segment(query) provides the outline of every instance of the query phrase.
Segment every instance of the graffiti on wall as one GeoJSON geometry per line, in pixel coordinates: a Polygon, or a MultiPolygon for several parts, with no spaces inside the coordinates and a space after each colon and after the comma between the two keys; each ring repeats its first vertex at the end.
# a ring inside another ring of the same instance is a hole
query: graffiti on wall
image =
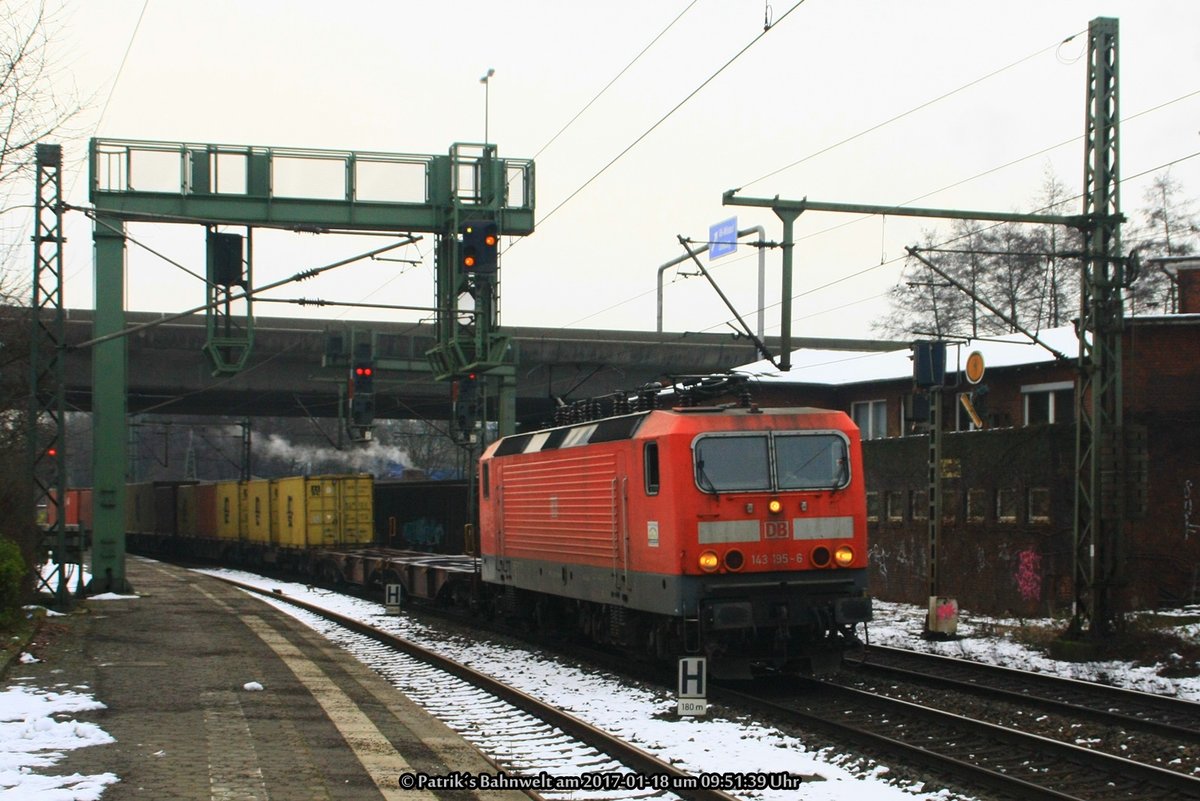
{"type": "Polygon", "coordinates": [[[1018,563],[1016,575],[1017,588],[1022,598],[1028,601],[1035,601],[1040,600],[1042,587],[1042,561],[1041,556],[1038,552],[1031,550],[1023,550],[1018,555],[1018,563]]]}
{"type": "Polygon", "coordinates": [[[402,534],[405,543],[411,546],[428,548],[441,545],[446,539],[444,528],[440,521],[429,518],[422,518],[418,520],[407,522],[403,525],[402,534]]]}
{"type": "Polygon", "coordinates": [[[1184,528],[1184,540],[1189,539],[1192,534],[1200,533],[1200,523],[1194,522],[1194,485],[1191,479],[1185,481],[1184,485],[1183,504],[1184,528]]]}

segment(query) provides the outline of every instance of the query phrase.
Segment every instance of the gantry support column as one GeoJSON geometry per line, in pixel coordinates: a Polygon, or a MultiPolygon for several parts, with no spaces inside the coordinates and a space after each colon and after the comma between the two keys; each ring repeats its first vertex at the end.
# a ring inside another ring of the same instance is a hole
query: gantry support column
{"type": "Polygon", "coordinates": [[[1080,284],[1079,357],[1079,386],[1077,394],[1077,437],[1074,574],[1075,594],[1071,633],[1103,638],[1112,632],[1121,619],[1115,596],[1123,581],[1125,520],[1127,516],[1126,433],[1123,424],[1122,372],[1123,289],[1128,283],[1120,248],[1118,61],[1118,20],[1098,17],[1090,22],[1084,184],[1084,259],[1080,284]]]}
{"type": "MultiPolygon", "coordinates": [[[[125,577],[125,490],[127,459],[126,383],[127,371],[127,348],[125,337],[116,337],[93,346],[93,513],[92,578],[87,589],[89,594],[105,592],[128,592],[130,587],[125,577]]],[[[93,331],[95,338],[124,331],[125,225],[121,218],[96,216],[93,232],[95,255],[95,311],[93,331]]]]}
{"type": "Polygon", "coordinates": [[[54,567],[52,574],[40,576],[38,590],[45,588],[54,594],[56,604],[61,608],[69,604],[68,575],[70,566],[78,568],[81,557],[78,536],[67,542],[66,517],[65,357],[65,306],[63,301],[62,204],[61,190],[62,150],[58,144],[38,144],[35,149],[36,167],[33,292],[31,307],[30,358],[30,405],[28,423],[29,464],[34,488],[33,509],[44,508],[46,513],[43,547],[52,554],[54,567]]]}

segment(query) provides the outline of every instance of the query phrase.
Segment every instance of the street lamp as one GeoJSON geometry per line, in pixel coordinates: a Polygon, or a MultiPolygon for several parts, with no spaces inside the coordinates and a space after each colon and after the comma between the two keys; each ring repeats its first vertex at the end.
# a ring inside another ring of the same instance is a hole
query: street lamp
{"type": "Polygon", "coordinates": [[[490,84],[489,80],[495,73],[494,68],[489,68],[484,76],[479,80],[485,87],[485,128],[484,145],[488,144],[488,116],[489,106],[490,84]]]}

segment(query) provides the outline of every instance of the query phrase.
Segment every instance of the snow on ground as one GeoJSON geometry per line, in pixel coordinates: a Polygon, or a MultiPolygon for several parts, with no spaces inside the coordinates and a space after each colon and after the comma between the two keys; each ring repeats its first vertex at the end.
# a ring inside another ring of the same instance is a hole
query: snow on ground
{"type": "MultiPolygon", "coordinates": [[[[18,801],[98,801],[108,785],[118,782],[120,778],[111,772],[93,775],[53,773],[53,769],[70,750],[115,742],[110,735],[94,723],[77,721],[73,716],[77,713],[101,709],[106,707],[86,692],[86,687],[68,688],[63,682],[51,689],[34,687],[26,680],[9,681],[0,692],[0,799],[18,801]]],[[[39,611],[49,617],[63,616],[59,613],[33,606],[25,606],[29,615],[39,611]]],[[[21,653],[17,659],[24,665],[39,661],[29,653],[21,653]]],[[[69,574],[69,587],[75,587],[78,578],[69,574]]],[[[50,575],[53,565],[43,565],[43,575],[50,575]]]]}
{"type": "MultiPolygon", "coordinates": [[[[890,781],[888,767],[869,762],[857,756],[806,745],[804,741],[747,717],[732,719],[715,715],[702,718],[677,718],[676,701],[671,690],[631,687],[619,678],[600,671],[581,668],[553,658],[530,660],[525,652],[483,639],[433,637],[431,628],[402,616],[386,616],[380,604],[231,570],[201,571],[231,578],[318,605],[419,642],[437,641],[436,649],[452,659],[484,671],[525,692],[552,703],[586,722],[617,734],[646,751],[694,773],[790,773],[823,778],[803,785],[801,792],[806,801],[831,801],[848,798],[857,801],[902,801],[961,798],[935,787],[890,781]]],[[[760,801],[781,801],[798,797],[796,789],[737,792],[738,797],[760,801]]],[[[288,605],[268,600],[286,611],[288,605]]]]}
{"type": "Polygon", "coordinates": [[[45,772],[63,759],[68,750],[114,742],[113,738],[95,724],[77,721],[71,717],[74,713],[105,708],[87,693],[74,690],[51,691],[15,684],[0,691],[0,798],[27,801],[98,801],[107,785],[120,781],[115,774],[82,775],[78,773],[64,775],[45,772]]]}
{"type": "MultiPolygon", "coordinates": [[[[780,771],[824,777],[824,781],[804,784],[803,797],[815,801],[826,799],[947,799],[957,797],[936,787],[889,782],[887,766],[867,762],[858,757],[829,750],[816,751],[797,738],[747,718],[677,718],[671,692],[629,687],[616,677],[553,660],[534,662],[503,645],[462,637],[438,648],[451,658],[487,672],[524,691],[550,701],[591,724],[620,734],[633,744],[694,772],[726,772],[767,773],[780,771]]],[[[918,606],[875,601],[876,617],[869,630],[869,642],[928,651],[1011,667],[1112,684],[1200,701],[1200,679],[1169,679],[1156,676],[1156,667],[1140,667],[1118,662],[1069,663],[1055,661],[997,632],[1024,626],[1062,627],[1053,620],[1023,621],[984,618],[961,613],[958,640],[934,643],[921,638],[926,611],[918,606]]],[[[202,571],[222,575],[314,603],[417,641],[427,640],[428,627],[402,616],[386,616],[379,604],[234,570],[202,571]]],[[[1200,616],[1200,606],[1180,611],[1181,624],[1173,631],[1191,640],[1200,640],[1200,624],[1185,622],[1200,616]]],[[[767,801],[796,797],[795,790],[738,793],[743,798],[767,801]]]]}
{"type": "MultiPolygon", "coordinates": [[[[875,600],[874,605],[875,620],[869,626],[869,643],[907,648],[1029,671],[1100,683],[1200,702],[1200,677],[1173,679],[1157,675],[1164,665],[1141,666],[1115,661],[1071,662],[1055,660],[1013,639],[1010,632],[1023,628],[1061,630],[1064,622],[1047,619],[1033,620],[999,619],[960,613],[958,639],[946,641],[926,641],[921,636],[927,611],[920,607],[875,600]]],[[[1173,612],[1157,612],[1156,616],[1160,625],[1177,618],[1181,623],[1168,629],[1186,640],[1200,643],[1200,623],[1192,622],[1200,618],[1200,606],[1192,606],[1173,612]]]]}
{"type": "MultiPolygon", "coordinates": [[[[788,773],[823,777],[802,787],[807,800],[899,801],[960,798],[934,786],[890,781],[888,767],[829,749],[816,750],[798,739],[748,718],[678,718],[670,691],[628,687],[616,677],[553,660],[534,662],[509,647],[473,638],[458,638],[442,647],[447,656],[489,672],[524,691],[548,699],[585,721],[620,734],[640,747],[693,772],[788,773]]],[[[0,797],[36,801],[98,801],[106,786],[120,780],[116,775],[53,775],[48,773],[69,749],[111,742],[113,738],[93,724],[76,722],[71,714],[104,706],[78,688],[46,690],[14,684],[0,693],[0,797]]],[[[961,613],[958,640],[939,642],[921,639],[926,611],[921,607],[875,601],[875,619],[868,632],[870,642],[1105,683],[1200,701],[1200,678],[1168,679],[1157,675],[1158,666],[1139,667],[1119,662],[1070,663],[1055,661],[1001,633],[1025,626],[1056,627],[1055,621],[1001,620],[961,613]]],[[[428,627],[405,617],[386,616],[378,604],[232,570],[201,571],[229,577],[324,606],[418,641],[430,639],[428,627]]],[[[1174,633],[1200,643],[1199,606],[1181,610],[1174,633]]],[[[737,794],[756,801],[796,798],[796,790],[767,790],[737,794]]],[[[111,594],[96,599],[134,597],[111,594]]],[[[1159,613],[1160,623],[1171,618],[1159,613]]]]}
{"type": "MultiPolygon", "coordinates": [[[[678,718],[671,691],[630,687],[617,677],[552,659],[535,661],[507,646],[475,638],[435,639],[425,625],[402,616],[387,616],[379,604],[232,570],[201,571],[226,576],[329,608],[418,641],[441,640],[440,649],[449,657],[485,671],[526,692],[548,700],[585,721],[618,734],[647,751],[693,772],[788,773],[822,778],[802,785],[805,801],[901,801],[961,798],[937,787],[890,780],[888,767],[830,749],[817,749],[796,738],[747,717],[732,719],[715,715],[698,718],[678,718]]],[[[120,780],[111,773],[90,776],[51,774],[53,767],[69,749],[112,742],[112,738],[95,724],[74,721],[72,714],[104,706],[78,689],[40,689],[15,684],[0,692],[0,797],[36,801],[99,801],[106,786],[120,780]]],[[[1200,701],[1200,678],[1170,679],[1157,676],[1159,666],[1139,667],[1119,662],[1070,663],[1055,661],[999,632],[1027,626],[1054,628],[1054,620],[1022,621],[985,618],[961,612],[958,639],[940,642],[921,639],[926,611],[920,607],[875,601],[875,619],[867,632],[871,643],[901,647],[1120,686],[1200,701]]],[[[1183,638],[1200,642],[1200,606],[1180,611],[1180,624],[1172,629],[1183,638]]],[[[773,801],[796,798],[796,789],[738,792],[738,796],[755,801],[773,801]]],[[[133,597],[110,594],[96,599],[133,597]]],[[[1160,613],[1160,623],[1171,618],[1160,613]]]]}

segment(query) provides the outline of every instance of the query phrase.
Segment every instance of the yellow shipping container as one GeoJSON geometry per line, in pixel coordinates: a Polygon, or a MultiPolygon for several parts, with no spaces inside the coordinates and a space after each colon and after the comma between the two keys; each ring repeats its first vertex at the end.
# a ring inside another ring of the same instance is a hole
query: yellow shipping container
{"type": "Polygon", "coordinates": [[[280,545],[280,500],[279,479],[271,479],[269,483],[270,510],[269,521],[269,537],[272,545],[280,545]]]}
{"type": "Polygon", "coordinates": [[[342,543],[347,545],[358,544],[371,544],[374,540],[373,477],[369,474],[342,476],[341,485],[343,530],[342,543]]]}
{"type": "Polygon", "coordinates": [[[373,542],[373,478],[368,474],[282,478],[274,482],[275,503],[272,509],[272,525],[275,530],[275,542],[281,546],[297,548],[363,544],[373,542]]]}
{"type": "Polygon", "coordinates": [[[238,501],[239,523],[239,538],[243,541],[247,539],[249,527],[249,509],[248,482],[243,481],[238,483],[238,501]]]}
{"type": "Polygon", "coordinates": [[[339,476],[306,477],[302,476],[278,479],[279,502],[277,513],[279,521],[279,544],[284,547],[304,548],[338,545],[341,538],[339,476]]]}
{"type": "Polygon", "coordinates": [[[217,483],[216,488],[217,496],[216,533],[218,538],[223,539],[237,540],[244,539],[244,524],[246,517],[242,510],[243,491],[239,481],[223,481],[217,483]]]}
{"type": "Polygon", "coordinates": [[[197,494],[196,485],[188,484],[179,486],[177,493],[176,514],[176,531],[180,537],[197,537],[197,494]]]}
{"type": "Polygon", "coordinates": [[[272,505],[272,486],[274,482],[266,479],[250,480],[246,485],[247,514],[246,537],[248,541],[265,544],[274,544],[271,537],[272,505]]]}
{"type": "Polygon", "coordinates": [[[127,484],[125,488],[125,528],[127,533],[139,533],[143,534],[154,533],[155,508],[154,503],[154,486],[152,482],[143,482],[134,484],[127,484]]]}

